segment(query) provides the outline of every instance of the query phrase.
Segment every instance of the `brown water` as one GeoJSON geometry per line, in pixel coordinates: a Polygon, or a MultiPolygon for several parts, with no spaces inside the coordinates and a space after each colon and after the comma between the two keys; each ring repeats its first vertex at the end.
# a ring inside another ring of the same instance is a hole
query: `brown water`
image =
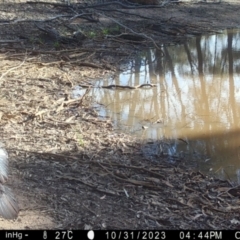
{"type": "Polygon", "coordinates": [[[226,178],[240,182],[240,30],[228,31],[215,35],[203,36],[191,39],[183,45],[171,46],[163,46],[164,58],[160,51],[155,49],[146,50],[128,64],[126,69],[113,79],[98,81],[99,85],[119,84],[132,86],[148,82],[157,84],[157,87],[148,89],[126,90],[93,89],[92,94],[99,103],[103,104],[106,108],[99,108],[100,115],[108,115],[115,121],[116,126],[143,139],[181,139],[169,141],[165,150],[172,156],[183,154],[196,162],[196,168],[206,173],[210,171],[217,174],[221,177],[226,178]],[[149,128],[142,130],[142,125],[149,128]]]}

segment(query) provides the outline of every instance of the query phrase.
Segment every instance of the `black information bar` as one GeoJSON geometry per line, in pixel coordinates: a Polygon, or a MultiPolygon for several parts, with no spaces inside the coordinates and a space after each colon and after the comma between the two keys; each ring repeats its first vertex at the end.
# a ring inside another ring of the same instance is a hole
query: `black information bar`
{"type": "Polygon", "coordinates": [[[141,230],[95,230],[97,231],[91,230],[87,231],[85,230],[0,230],[0,239],[2,240],[6,239],[31,240],[77,240],[75,239],[82,240],[138,240],[193,240],[229,240],[240,239],[240,230],[189,230],[145,230],[147,231],[141,230]]]}

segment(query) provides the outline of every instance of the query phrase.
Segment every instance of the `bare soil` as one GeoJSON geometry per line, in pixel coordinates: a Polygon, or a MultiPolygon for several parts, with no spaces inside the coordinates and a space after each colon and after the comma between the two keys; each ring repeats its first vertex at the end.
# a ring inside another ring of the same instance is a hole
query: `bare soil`
{"type": "Polygon", "coordinates": [[[92,106],[93,100],[88,96],[89,88],[78,98],[73,98],[72,91],[75,86],[82,84],[91,85],[96,78],[105,78],[113,75],[133,56],[146,47],[153,47],[161,49],[161,44],[174,44],[184,42],[190,37],[202,34],[213,34],[227,28],[237,28],[240,24],[239,12],[240,5],[237,1],[175,2],[157,6],[132,8],[133,5],[104,5],[85,9],[79,0],[78,4],[68,5],[57,0],[52,4],[47,0],[45,4],[34,1],[3,1],[0,5],[0,51],[1,65],[0,80],[1,88],[0,93],[1,139],[9,153],[10,173],[8,184],[12,189],[19,203],[20,211],[18,219],[10,221],[0,218],[0,229],[161,229],[239,229],[240,206],[239,189],[233,183],[205,176],[199,172],[193,172],[189,163],[179,158],[176,164],[169,164],[166,153],[162,153],[153,158],[149,158],[143,153],[149,144],[161,144],[161,142],[149,143],[142,143],[137,139],[115,131],[112,120],[108,118],[101,118],[92,106]],[[85,19],[75,17],[80,13],[85,19]]]}

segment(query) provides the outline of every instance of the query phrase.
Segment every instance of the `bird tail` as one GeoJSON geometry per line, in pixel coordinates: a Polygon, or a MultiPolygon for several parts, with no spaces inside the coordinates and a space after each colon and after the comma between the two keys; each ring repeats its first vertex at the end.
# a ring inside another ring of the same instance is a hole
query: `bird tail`
{"type": "Polygon", "coordinates": [[[9,188],[3,185],[0,185],[0,215],[4,218],[9,219],[13,219],[17,218],[19,210],[19,208],[16,200],[13,194],[9,188]]]}
{"type": "Polygon", "coordinates": [[[6,151],[4,149],[0,148],[0,215],[5,218],[8,219],[13,219],[17,217],[18,215],[19,210],[17,202],[13,194],[9,188],[3,185],[7,180],[8,176],[8,155],[6,151]]]}
{"type": "Polygon", "coordinates": [[[6,151],[0,147],[0,183],[3,183],[7,181],[8,175],[8,155],[6,151]]]}

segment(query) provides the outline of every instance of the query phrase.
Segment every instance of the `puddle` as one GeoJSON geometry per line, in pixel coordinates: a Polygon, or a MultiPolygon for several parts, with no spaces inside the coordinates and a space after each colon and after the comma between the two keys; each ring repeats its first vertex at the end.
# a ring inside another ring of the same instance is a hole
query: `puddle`
{"type": "MultiPolygon", "coordinates": [[[[127,70],[119,74],[115,78],[97,82],[97,85],[108,85],[113,84],[134,86],[149,82],[157,85],[157,87],[146,89],[126,90],[92,89],[92,95],[98,103],[102,104],[106,107],[99,108],[99,114],[103,116],[108,115],[115,121],[116,127],[133,134],[141,139],[150,139],[155,140],[164,138],[169,139],[179,139],[168,143],[171,155],[183,153],[197,163],[195,167],[205,173],[212,172],[223,178],[240,182],[240,30],[232,31],[228,30],[220,34],[194,38],[182,45],[163,47],[164,57],[161,52],[155,49],[151,49],[142,53],[134,60],[129,63],[127,70]]],[[[75,91],[80,92],[77,88],[75,91]]]]}

